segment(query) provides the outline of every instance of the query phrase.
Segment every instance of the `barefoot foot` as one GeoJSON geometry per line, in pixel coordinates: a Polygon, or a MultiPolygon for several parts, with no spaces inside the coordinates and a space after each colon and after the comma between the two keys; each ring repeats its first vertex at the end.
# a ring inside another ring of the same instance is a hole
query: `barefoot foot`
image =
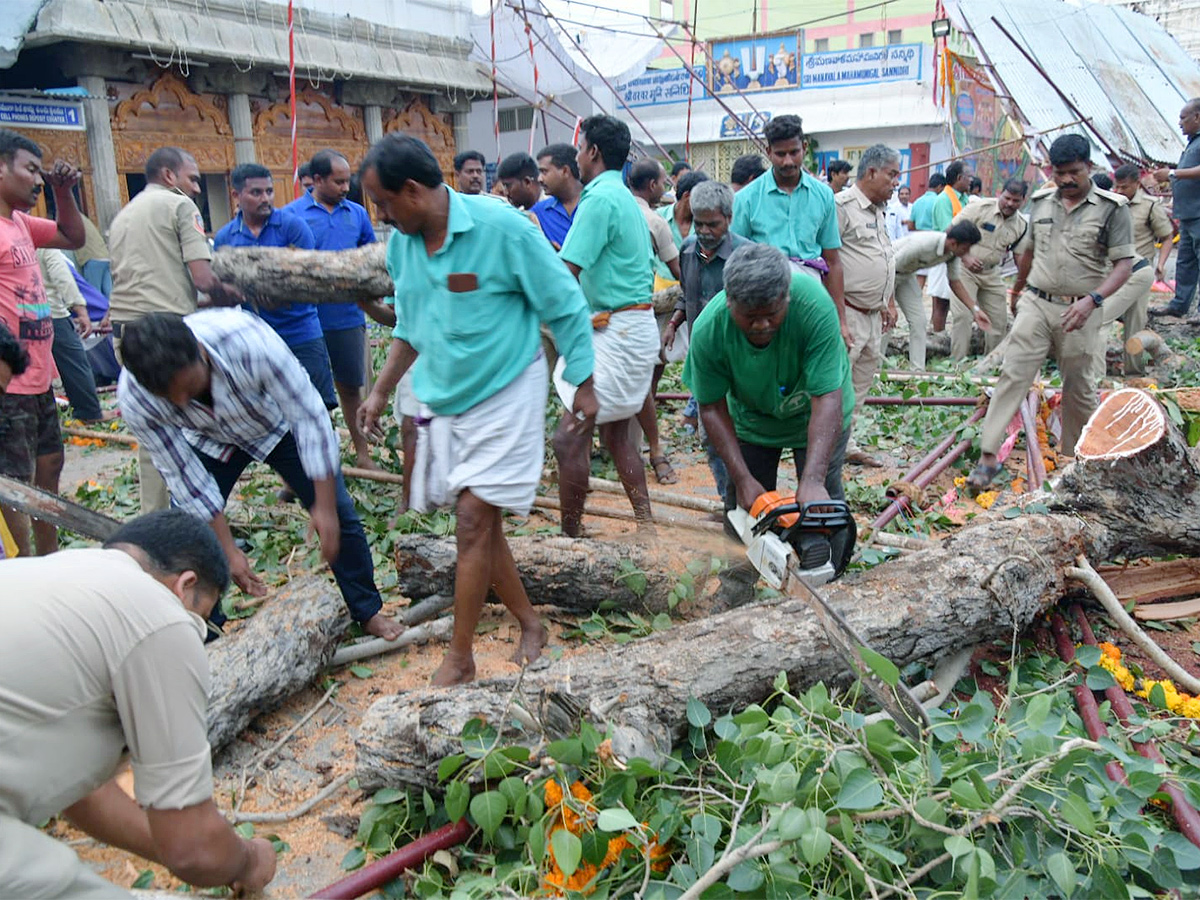
{"type": "Polygon", "coordinates": [[[548,633],[540,621],[536,619],[528,624],[522,624],[522,630],[518,647],[511,660],[519,665],[533,662],[539,657],[548,640],[548,633]]]}
{"type": "Polygon", "coordinates": [[[380,612],[362,624],[363,630],[374,636],[390,641],[396,640],[405,630],[403,625],[381,613],[380,612]]]}
{"type": "Polygon", "coordinates": [[[356,466],[359,468],[372,471],[382,471],[380,466],[368,455],[356,457],[356,466]]]}
{"type": "Polygon", "coordinates": [[[472,655],[464,658],[447,653],[438,669],[431,678],[431,686],[446,686],[467,683],[473,680],[475,676],[475,664],[472,655]]]}

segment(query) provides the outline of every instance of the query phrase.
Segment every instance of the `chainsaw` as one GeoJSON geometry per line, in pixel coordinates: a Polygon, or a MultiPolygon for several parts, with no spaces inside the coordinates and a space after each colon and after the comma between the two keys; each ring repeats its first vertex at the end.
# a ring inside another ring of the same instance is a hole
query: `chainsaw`
{"type": "Polygon", "coordinates": [[[879,677],[863,658],[863,649],[871,650],[863,639],[815,589],[841,575],[850,561],[856,536],[856,525],[844,500],[823,500],[802,505],[788,502],[778,492],[770,491],[755,499],[749,512],[739,508],[727,511],[728,521],[746,546],[747,558],[770,587],[803,600],[816,615],[836,651],[897,725],[919,743],[922,730],[930,725],[927,713],[901,680],[894,687],[879,677]]]}

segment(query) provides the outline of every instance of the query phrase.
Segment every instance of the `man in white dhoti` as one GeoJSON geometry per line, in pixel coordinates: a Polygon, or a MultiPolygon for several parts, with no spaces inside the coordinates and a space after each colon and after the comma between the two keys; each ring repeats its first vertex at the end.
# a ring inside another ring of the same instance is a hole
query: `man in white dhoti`
{"type": "Polygon", "coordinates": [[[537,659],[547,636],[526,595],[503,532],[502,507],[526,514],[533,503],[542,471],[547,374],[541,351],[539,322],[550,327],[561,355],[562,377],[575,391],[570,422],[591,421],[598,411],[592,384],[593,355],[587,306],[576,282],[536,226],[511,206],[451,191],[443,183],[438,160],[422,141],[396,132],[373,145],[362,167],[363,186],[397,229],[388,241],[387,264],[396,286],[395,303],[397,321],[388,358],[359,414],[363,432],[381,438],[380,418],[400,378],[413,367],[412,389],[429,424],[421,426],[411,502],[416,509],[454,502],[457,516],[457,552],[453,637],[442,664],[432,679],[435,686],[462,683],[474,679],[473,636],[489,589],[493,589],[522,627],[515,662],[537,659]]]}

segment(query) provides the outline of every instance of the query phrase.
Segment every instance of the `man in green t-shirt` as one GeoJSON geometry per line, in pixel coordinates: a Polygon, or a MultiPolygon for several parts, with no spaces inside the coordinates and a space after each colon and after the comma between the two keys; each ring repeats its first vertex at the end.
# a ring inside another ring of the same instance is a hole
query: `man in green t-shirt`
{"type": "Polygon", "coordinates": [[[799,484],[795,497],[797,503],[843,498],[842,469],[854,400],[850,365],[833,300],[819,281],[800,274],[793,275],[787,258],[778,249],[753,243],[733,251],[724,267],[724,291],[717,294],[696,319],[683,377],[699,403],[702,423],[730,473],[724,506],[748,509],[760,494],[776,489],[779,460],[784,448],[793,448],[799,484]]]}

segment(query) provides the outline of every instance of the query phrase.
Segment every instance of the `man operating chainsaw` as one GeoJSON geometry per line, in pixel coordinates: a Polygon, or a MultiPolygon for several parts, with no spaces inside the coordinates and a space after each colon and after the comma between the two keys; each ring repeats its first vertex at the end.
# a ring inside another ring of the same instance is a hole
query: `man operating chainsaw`
{"type": "Polygon", "coordinates": [[[683,377],[699,403],[702,423],[728,470],[729,480],[724,499],[726,509],[751,509],[761,494],[776,489],[779,462],[784,448],[792,448],[799,482],[794,501],[800,504],[844,498],[842,471],[854,398],[848,354],[842,338],[836,307],[821,282],[792,272],[785,254],[768,245],[752,244],[735,249],[724,266],[724,291],[717,294],[696,319],[683,377]]]}

